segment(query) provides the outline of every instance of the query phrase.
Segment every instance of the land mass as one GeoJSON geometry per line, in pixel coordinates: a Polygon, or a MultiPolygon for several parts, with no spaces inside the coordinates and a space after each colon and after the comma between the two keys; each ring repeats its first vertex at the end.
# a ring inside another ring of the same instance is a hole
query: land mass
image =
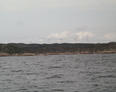
{"type": "Polygon", "coordinates": [[[111,42],[107,43],[64,43],[60,44],[56,43],[52,44],[32,44],[16,43],[0,44],[0,56],[13,56],[11,55],[16,56],[28,56],[43,55],[47,55],[62,54],[97,54],[101,53],[99,54],[106,53],[106,54],[109,53],[107,54],[112,53],[116,53],[116,42],[111,42]]]}

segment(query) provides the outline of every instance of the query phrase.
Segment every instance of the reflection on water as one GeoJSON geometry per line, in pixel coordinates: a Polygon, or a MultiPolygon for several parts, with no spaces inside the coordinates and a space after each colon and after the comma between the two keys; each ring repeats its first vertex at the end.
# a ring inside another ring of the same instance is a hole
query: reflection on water
{"type": "Polygon", "coordinates": [[[116,54],[91,54],[85,55],[56,55],[42,56],[16,57],[0,57],[0,92],[115,92],[116,90],[116,54]]]}

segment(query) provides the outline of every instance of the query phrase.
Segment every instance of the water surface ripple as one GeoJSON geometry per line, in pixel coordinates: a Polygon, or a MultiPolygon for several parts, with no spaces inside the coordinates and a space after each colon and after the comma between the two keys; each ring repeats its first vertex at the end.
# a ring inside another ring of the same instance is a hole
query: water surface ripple
{"type": "Polygon", "coordinates": [[[29,56],[25,57],[23,56],[15,57],[17,56],[7,57],[0,57],[0,92],[116,92],[116,54],[87,54],[85,55],[58,55],[38,56],[29,56]]]}

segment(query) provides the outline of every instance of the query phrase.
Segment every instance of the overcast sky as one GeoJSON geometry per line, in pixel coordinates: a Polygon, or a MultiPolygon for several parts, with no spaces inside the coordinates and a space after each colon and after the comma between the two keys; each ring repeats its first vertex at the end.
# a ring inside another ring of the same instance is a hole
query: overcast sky
{"type": "Polygon", "coordinates": [[[105,42],[116,41],[116,0],[0,0],[0,43],[8,43],[12,42],[21,43],[62,43],[67,42],[71,43],[76,42],[80,43],[87,42],[93,42],[97,43],[100,42],[105,42]]]}

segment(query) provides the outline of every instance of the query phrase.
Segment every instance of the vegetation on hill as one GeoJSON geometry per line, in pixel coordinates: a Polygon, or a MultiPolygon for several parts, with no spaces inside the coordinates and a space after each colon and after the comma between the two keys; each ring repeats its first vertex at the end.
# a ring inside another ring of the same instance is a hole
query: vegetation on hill
{"type": "Polygon", "coordinates": [[[64,53],[116,53],[116,42],[111,42],[109,43],[99,43],[95,44],[87,43],[68,43],[56,44],[58,43],[50,44],[29,44],[17,43],[1,44],[0,45],[0,53],[8,53],[9,55],[18,54],[30,53],[39,54],[40,54],[57,53],[55,54],[64,53]]]}

